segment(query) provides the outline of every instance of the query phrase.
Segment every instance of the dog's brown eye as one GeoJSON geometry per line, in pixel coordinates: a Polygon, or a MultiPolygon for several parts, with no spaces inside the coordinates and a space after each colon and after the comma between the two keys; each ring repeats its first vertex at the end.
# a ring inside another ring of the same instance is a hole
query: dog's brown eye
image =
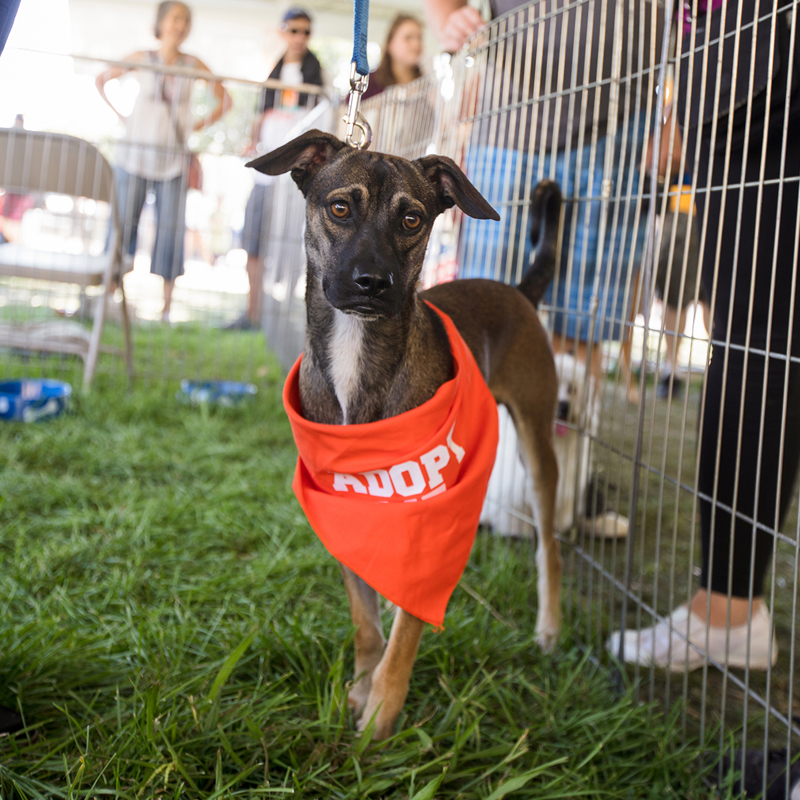
{"type": "Polygon", "coordinates": [[[407,230],[412,231],[418,229],[422,221],[420,215],[413,213],[409,213],[404,216],[403,221],[403,227],[407,230]]]}
{"type": "Polygon", "coordinates": [[[331,205],[331,212],[333,216],[339,219],[344,219],[348,217],[350,212],[349,205],[342,201],[334,201],[331,205]]]}

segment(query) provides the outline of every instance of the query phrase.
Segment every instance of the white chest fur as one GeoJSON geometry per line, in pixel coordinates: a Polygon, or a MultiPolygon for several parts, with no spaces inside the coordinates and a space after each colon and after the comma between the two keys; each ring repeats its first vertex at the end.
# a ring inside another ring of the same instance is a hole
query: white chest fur
{"type": "Polygon", "coordinates": [[[349,403],[358,388],[361,371],[361,357],[363,345],[363,321],[358,317],[335,310],[333,330],[330,342],[329,354],[331,375],[336,395],[343,412],[343,422],[347,425],[347,412],[349,403]]]}

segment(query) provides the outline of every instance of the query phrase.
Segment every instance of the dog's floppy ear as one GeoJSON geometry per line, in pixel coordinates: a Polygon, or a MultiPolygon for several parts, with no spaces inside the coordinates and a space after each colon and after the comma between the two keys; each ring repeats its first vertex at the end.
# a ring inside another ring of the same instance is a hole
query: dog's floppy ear
{"type": "Polygon", "coordinates": [[[445,208],[449,208],[456,204],[466,214],[474,218],[500,220],[499,216],[495,210],[484,198],[472,184],[455,162],[444,156],[430,155],[418,159],[415,163],[420,166],[424,174],[434,186],[445,208]]]}
{"type": "Polygon", "coordinates": [[[311,178],[344,147],[345,143],[330,134],[317,130],[310,130],[295,139],[256,159],[247,163],[246,167],[251,167],[265,174],[274,176],[288,172],[305,196],[307,185],[311,178]]]}

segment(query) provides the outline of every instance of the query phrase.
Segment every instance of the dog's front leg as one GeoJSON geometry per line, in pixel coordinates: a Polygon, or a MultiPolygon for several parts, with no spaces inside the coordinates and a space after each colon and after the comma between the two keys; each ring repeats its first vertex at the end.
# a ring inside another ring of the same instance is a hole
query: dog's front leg
{"type": "Polygon", "coordinates": [[[350,603],[352,621],[356,627],[355,640],[355,660],[353,685],[348,695],[348,705],[357,719],[366,705],[372,685],[372,674],[382,655],[386,641],[382,631],[378,593],[344,565],[339,564],[350,603]]]}
{"type": "Polygon", "coordinates": [[[411,674],[422,634],[426,623],[398,608],[386,650],[372,675],[372,686],[367,703],[358,724],[358,728],[362,732],[375,714],[375,739],[382,740],[390,737],[407,696],[411,674]]]}

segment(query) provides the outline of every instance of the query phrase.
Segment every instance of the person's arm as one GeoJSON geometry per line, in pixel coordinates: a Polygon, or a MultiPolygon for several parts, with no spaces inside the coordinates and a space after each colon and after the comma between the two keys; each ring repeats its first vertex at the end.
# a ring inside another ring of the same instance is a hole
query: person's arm
{"type": "MultiPolygon", "coordinates": [[[[205,115],[194,123],[192,130],[196,132],[212,125],[222,117],[232,107],[232,100],[230,95],[220,81],[213,81],[213,94],[216,101],[215,107],[210,115],[205,115]]],[[[196,61],[196,69],[208,72],[212,71],[202,62],[198,59],[196,61]]]]}
{"type": "MultiPolygon", "coordinates": [[[[96,78],[96,87],[102,98],[106,103],[123,122],[127,119],[116,109],[107,96],[105,92],[105,86],[108,81],[118,78],[130,71],[130,68],[116,67],[112,67],[100,73],[96,78]]],[[[130,61],[141,62],[143,59],[143,53],[139,51],[121,59],[124,61],[130,61]]]]}
{"type": "MultiPolygon", "coordinates": [[[[669,183],[677,178],[680,167],[682,142],[680,127],[675,119],[673,131],[673,111],[671,106],[667,111],[662,126],[658,164],[658,177],[663,179],[669,183]],[[670,142],[672,146],[672,151],[670,159],[670,142]]],[[[649,171],[652,161],[652,152],[654,137],[650,136],[645,155],[644,170],[649,171]]]]}
{"type": "Polygon", "coordinates": [[[450,53],[458,51],[472,34],[484,27],[485,22],[477,10],[467,5],[465,0],[424,0],[423,4],[427,16],[443,50],[450,53]]]}

